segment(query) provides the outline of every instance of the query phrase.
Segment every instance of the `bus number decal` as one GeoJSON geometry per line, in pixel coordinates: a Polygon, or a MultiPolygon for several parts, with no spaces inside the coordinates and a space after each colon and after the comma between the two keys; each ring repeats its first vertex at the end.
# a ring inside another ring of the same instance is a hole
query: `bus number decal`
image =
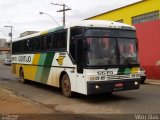
{"type": "Polygon", "coordinates": [[[98,75],[106,75],[113,74],[113,71],[98,71],[98,73],[97,71],[98,75]]]}

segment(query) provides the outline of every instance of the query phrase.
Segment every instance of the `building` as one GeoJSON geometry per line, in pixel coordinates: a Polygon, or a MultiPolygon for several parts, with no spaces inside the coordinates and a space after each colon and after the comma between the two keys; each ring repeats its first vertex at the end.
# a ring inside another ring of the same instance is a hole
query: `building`
{"type": "Polygon", "coordinates": [[[139,46],[139,54],[141,66],[145,68],[148,78],[155,79],[160,79],[160,0],[141,0],[141,1],[116,9],[94,16],[86,19],[91,20],[109,20],[126,23],[127,24],[134,25],[137,29],[137,34],[139,46]]]}
{"type": "Polygon", "coordinates": [[[1,62],[1,61],[5,59],[5,58],[9,58],[10,56],[10,51],[9,44],[8,44],[6,39],[0,38],[0,64],[1,62]]]}
{"type": "Polygon", "coordinates": [[[0,47],[2,47],[6,46],[6,39],[0,38],[0,47]]]}

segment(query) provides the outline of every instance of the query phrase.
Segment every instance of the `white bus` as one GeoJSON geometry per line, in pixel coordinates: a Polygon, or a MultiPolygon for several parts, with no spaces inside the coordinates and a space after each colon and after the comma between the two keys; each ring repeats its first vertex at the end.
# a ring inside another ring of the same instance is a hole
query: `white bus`
{"type": "Polygon", "coordinates": [[[122,91],[126,90],[139,89],[140,83],[140,67],[137,52],[138,51],[135,27],[121,23],[114,22],[110,21],[94,20],[85,20],[78,22],[69,24],[69,25],[59,27],[51,29],[34,34],[19,38],[14,41],[12,46],[13,50],[12,55],[12,72],[18,76],[23,83],[29,80],[49,85],[56,87],[61,88],[63,93],[67,97],[71,97],[75,92],[87,95],[89,94],[104,93],[109,93],[117,91],[122,91]]]}

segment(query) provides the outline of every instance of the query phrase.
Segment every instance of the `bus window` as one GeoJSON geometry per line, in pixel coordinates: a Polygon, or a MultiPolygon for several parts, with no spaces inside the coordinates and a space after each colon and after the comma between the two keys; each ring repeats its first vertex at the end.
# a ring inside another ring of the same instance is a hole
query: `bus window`
{"type": "Polygon", "coordinates": [[[47,50],[49,50],[53,49],[52,37],[53,36],[49,35],[46,37],[47,41],[47,50]]]}
{"type": "Polygon", "coordinates": [[[32,51],[36,51],[36,43],[35,38],[33,38],[31,39],[32,43],[32,51]]]}
{"type": "Polygon", "coordinates": [[[46,50],[47,46],[47,41],[46,37],[41,37],[40,42],[41,40],[41,48],[42,52],[44,50],[46,50]]]}
{"type": "Polygon", "coordinates": [[[19,42],[19,50],[20,52],[24,52],[25,51],[24,47],[25,48],[24,40],[23,40],[19,42]]]}
{"type": "Polygon", "coordinates": [[[67,45],[67,31],[65,30],[66,31],[61,31],[54,34],[55,45],[55,49],[58,50],[66,49],[67,45]]]}
{"type": "Polygon", "coordinates": [[[76,28],[71,28],[70,39],[70,49],[69,50],[71,55],[74,60],[76,60],[75,46],[76,46],[75,36],[80,35],[84,34],[83,33],[83,29],[82,28],[74,27],[76,28]]]}
{"type": "Polygon", "coordinates": [[[39,51],[40,49],[40,42],[38,37],[34,37],[36,38],[32,38],[32,51],[39,51]]]}
{"type": "Polygon", "coordinates": [[[32,40],[29,39],[25,40],[26,47],[25,52],[30,52],[31,50],[31,41],[32,40]]]}

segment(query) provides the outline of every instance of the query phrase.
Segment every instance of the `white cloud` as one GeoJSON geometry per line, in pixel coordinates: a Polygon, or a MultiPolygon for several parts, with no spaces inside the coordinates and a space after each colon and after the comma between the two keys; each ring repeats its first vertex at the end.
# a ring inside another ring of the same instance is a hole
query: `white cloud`
{"type": "Polygon", "coordinates": [[[66,3],[70,8],[71,6],[72,10],[67,12],[66,15],[67,22],[78,20],[81,20],[101,13],[113,9],[135,2],[139,1],[141,0],[82,0],[42,0],[44,1],[36,0],[0,0],[0,13],[1,17],[0,22],[0,38],[4,37],[8,39],[7,35],[10,29],[4,28],[4,25],[12,25],[14,26],[13,33],[14,37],[19,36],[17,35],[27,30],[40,30],[53,27],[57,25],[56,24],[49,16],[45,15],[40,15],[39,12],[42,11],[52,15],[52,17],[58,21],[58,23],[62,24],[62,13],[57,13],[56,11],[60,9],[62,9],[62,7],[58,6],[54,6],[50,4],[51,2],[58,3],[66,3]]]}

